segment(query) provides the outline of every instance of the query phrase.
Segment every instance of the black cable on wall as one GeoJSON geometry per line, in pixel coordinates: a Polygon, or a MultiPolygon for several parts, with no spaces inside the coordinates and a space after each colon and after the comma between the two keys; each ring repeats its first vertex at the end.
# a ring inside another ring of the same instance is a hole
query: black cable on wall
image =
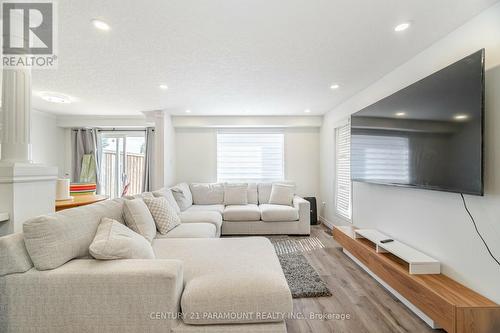
{"type": "Polygon", "coordinates": [[[474,218],[468,208],[463,193],[460,193],[463,203],[464,207],[470,218],[474,226],[476,232],[482,241],[486,248],[489,254],[498,265],[500,266],[500,262],[499,261],[493,254],[485,240],[478,229],[477,225],[474,218]]]}

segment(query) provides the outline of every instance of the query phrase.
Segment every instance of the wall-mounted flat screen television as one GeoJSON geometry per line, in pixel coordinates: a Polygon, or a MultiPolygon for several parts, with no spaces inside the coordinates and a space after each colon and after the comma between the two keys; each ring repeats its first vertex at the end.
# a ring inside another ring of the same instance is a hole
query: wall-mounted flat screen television
{"type": "Polygon", "coordinates": [[[484,117],[484,49],[473,54],[359,111],[351,116],[351,179],[355,181],[479,195],[483,195],[483,139],[484,117]]]}

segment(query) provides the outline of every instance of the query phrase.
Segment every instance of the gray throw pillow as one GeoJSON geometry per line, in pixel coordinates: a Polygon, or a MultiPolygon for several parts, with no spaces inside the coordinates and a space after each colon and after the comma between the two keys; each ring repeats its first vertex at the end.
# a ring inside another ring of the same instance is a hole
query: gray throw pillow
{"type": "Polygon", "coordinates": [[[125,259],[154,259],[155,257],[151,244],[141,235],[135,232],[126,226],[112,219],[107,218],[103,218],[98,228],[94,239],[89,248],[90,254],[96,259],[104,260],[125,259]]]}
{"type": "Polygon", "coordinates": [[[170,205],[165,197],[159,197],[157,198],[144,198],[144,201],[149,209],[158,230],[161,234],[165,234],[180,224],[181,222],[180,218],[174,208],[170,205]]]}
{"type": "MultiPolygon", "coordinates": [[[[125,222],[127,226],[135,232],[143,236],[151,243],[156,235],[156,225],[154,220],[148,208],[143,199],[134,199],[132,200],[125,200],[123,210],[125,222]]],[[[148,199],[150,197],[145,197],[144,200],[148,199]]]]}
{"type": "Polygon", "coordinates": [[[193,199],[192,194],[188,185],[189,184],[183,183],[182,183],[170,188],[170,189],[181,211],[184,211],[193,205],[193,199]]]}

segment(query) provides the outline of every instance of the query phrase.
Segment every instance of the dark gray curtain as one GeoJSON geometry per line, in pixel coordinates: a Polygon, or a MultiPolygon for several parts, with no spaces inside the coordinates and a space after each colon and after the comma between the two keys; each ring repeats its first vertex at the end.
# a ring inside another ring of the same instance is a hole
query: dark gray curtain
{"type": "Polygon", "coordinates": [[[100,142],[98,138],[98,130],[93,128],[84,128],[80,129],[73,129],[71,138],[72,152],[72,182],[80,182],[80,178],[83,155],[90,154],[93,156],[95,163],[97,194],[101,194],[100,171],[101,159],[100,142]]]}
{"type": "Polygon", "coordinates": [[[153,186],[154,166],[154,151],[155,129],[152,127],[146,128],[145,145],[144,171],[143,186],[142,191],[144,192],[151,191],[153,186]]]}

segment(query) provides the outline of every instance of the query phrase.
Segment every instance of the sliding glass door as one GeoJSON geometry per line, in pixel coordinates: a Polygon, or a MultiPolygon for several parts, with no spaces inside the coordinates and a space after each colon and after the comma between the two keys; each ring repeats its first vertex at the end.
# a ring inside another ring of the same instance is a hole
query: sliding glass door
{"type": "Polygon", "coordinates": [[[142,192],[144,173],[145,144],[145,131],[101,131],[100,137],[102,150],[101,169],[101,175],[102,187],[104,194],[112,198],[120,197],[123,195],[132,195],[142,192]]]}

